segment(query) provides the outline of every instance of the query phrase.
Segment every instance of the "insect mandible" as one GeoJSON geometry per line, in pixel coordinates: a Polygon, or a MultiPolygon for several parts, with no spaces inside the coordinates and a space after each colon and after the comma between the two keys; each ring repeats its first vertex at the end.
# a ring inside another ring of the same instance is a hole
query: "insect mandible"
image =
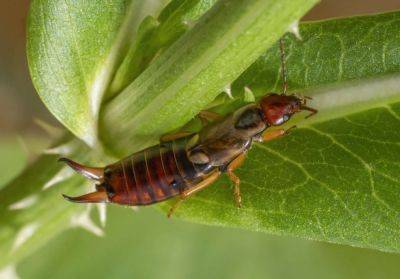
{"type": "Polygon", "coordinates": [[[266,142],[286,134],[288,130],[280,129],[269,129],[270,127],[279,126],[286,122],[295,114],[303,110],[311,111],[310,116],[317,113],[316,109],[306,106],[307,97],[299,97],[295,95],[286,95],[287,87],[287,77],[285,63],[285,54],[282,40],[280,40],[281,62],[281,68],[283,83],[282,94],[270,93],[261,98],[259,102],[247,105],[223,117],[213,112],[203,111],[198,116],[210,122],[199,133],[180,132],[175,134],[163,136],[160,140],[160,144],[133,154],[117,162],[101,168],[84,166],[66,158],[59,159],[65,162],[73,169],[88,178],[96,181],[96,191],[77,197],[64,196],[68,201],[83,203],[95,203],[106,202],[132,206],[137,205],[148,205],[163,201],[177,196],[178,200],[171,208],[168,213],[168,218],[182,201],[216,181],[222,173],[226,173],[234,185],[233,191],[236,203],[241,208],[240,179],[235,175],[234,170],[241,165],[247,152],[251,147],[253,142],[266,142]]]}

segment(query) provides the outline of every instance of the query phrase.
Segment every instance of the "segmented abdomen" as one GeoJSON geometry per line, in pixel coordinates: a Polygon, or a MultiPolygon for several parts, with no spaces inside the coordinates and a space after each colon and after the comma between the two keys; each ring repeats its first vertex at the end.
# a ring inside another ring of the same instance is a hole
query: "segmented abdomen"
{"type": "Polygon", "coordinates": [[[194,186],[201,181],[203,176],[213,169],[208,165],[195,165],[189,160],[185,149],[186,145],[186,138],[177,141],[173,141],[154,146],[132,155],[114,164],[110,165],[105,168],[105,182],[114,194],[110,195],[111,202],[130,205],[146,205],[162,201],[177,195],[181,192],[194,186]]]}

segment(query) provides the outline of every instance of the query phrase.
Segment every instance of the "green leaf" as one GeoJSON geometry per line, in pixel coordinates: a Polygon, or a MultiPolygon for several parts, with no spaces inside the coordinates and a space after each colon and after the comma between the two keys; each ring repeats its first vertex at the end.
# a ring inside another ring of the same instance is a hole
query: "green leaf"
{"type": "Polygon", "coordinates": [[[152,1],[106,0],[101,2],[95,1],[63,1],[35,0],[31,2],[28,21],[28,34],[27,51],[30,70],[33,82],[42,100],[57,119],[78,137],[90,145],[94,146],[97,140],[97,120],[101,102],[118,65],[135,37],[138,26],[144,17],[150,14],[156,14],[160,8],[162,1],[152,1]]]}
{"type": "MultiPolygon", "coordinates": [[[[301,40],[297,40],[292,36],[286,36],[285,45],[289,87],[290,91],[301,91],[338,84],[348,81],[372,78],[399,73],[400,67],[398,62],[400,58],[397,27],[399,19],[399,12],[385,14],[315,22],[301,23],[300,28],[301,40]]],[[[257,96],[261,96],[267,91],[280,91],[282,82],[279,70],[281,62],[278,45],[275,45],[242,74],[233,86],[233,94],[239,96],[244,90],[244,86],[249,86],[257,96]]]]}
{"type": "MultiPolygon", "coordinates": [[[[244,165],[237,172],[240,178],[244,205],[242,209],[235,208],[230,190],[219,186],[230,183],[225,179],[220,180],[217,184],[191,198],[176,214],[185,219],[203,223],[237,227],[279,234],[300,236],[305,238],[396,252],[400,252],[400,187],[400,134],[398,128],[400,124],[400,65],[398,25],[400,21],[400,12],[388,14],[305,24],[301,26],[302,42],[291,37],[286,39],[290,88],[314,97],[310,105],[320,110],[319,115],[298,123],[299,128],[284,138],[272,142],[254,145],[244,165]]],[[[279,58],[271,59],[278,55],[276,47],[259,60],[240,77],[236,84],[236,96],[240,96],[244,85],[250,86],[258,96],[270,90],[279,90],[279,58]],[[269,79],[269,83],[264,83],[264,79],[269,79]]],[[[303,117],[299,117],[290,123],[297,123],[303,117]]],[[[239,101],[233,102],[233,106],[243,103],[239,101]]]]}
{"type": "Polygon", "coordinates": [[[221,0],[216,3],[190,30],[183,35],[161,55],[155,58],[149,67],[125,89],[106,105],[100,119],[101,136],[106,145],[121,156],[148,145],[156,143],[158,136],[181,126],[195,116],[197,112],[203,108],[215,98],[224,88],[228,86],[269,47],[281,36],[310,8],[318,1],[314,0],[291,0],[269,1],[261,0],[235,1],[221,0]]]}

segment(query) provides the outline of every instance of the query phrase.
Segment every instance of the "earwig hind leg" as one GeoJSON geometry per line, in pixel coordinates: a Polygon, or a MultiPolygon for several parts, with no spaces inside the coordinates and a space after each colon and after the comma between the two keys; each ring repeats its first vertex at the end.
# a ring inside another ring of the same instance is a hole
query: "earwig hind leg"
{"type": "Polygon", "coordinates": [[[193,132],[181,131],[180,132],[169,134],[164,135],[160,137],[160,142],[166,142],[171,141],[188,136],[192,134],[193,134],[193,132]]]}
{"type": "Polygon", "coordinates": [[[243,163],[245,159],[245,155],[241,154],[229,164],[227,170],[227,174],[229,178],[234,184],[234,195],[236,203],[238,207],[242,207],[242,200],[240,192],[240,179],[233,171],[237,168],[243,163]]]}
{"type": "Polygon", "coordinates": [[[205,188],[211,184],[216,180],[217,180],[221,173],[219,171],[215,171],[210,175],[193,187],[192,188],[182,192],[179,197],[175,204],[171,207],[167,214],[167,216],[169,219],[183,201],[192,195],[201,190],[205,188]]]}

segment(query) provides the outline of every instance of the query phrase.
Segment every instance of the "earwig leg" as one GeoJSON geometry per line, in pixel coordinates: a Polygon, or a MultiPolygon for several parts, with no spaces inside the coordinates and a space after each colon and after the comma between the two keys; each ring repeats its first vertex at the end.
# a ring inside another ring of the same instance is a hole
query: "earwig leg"
{"type": "Polygon", "coordinates": [[[290,134],[293,130],[297,128],[297,126],[295,125],[291,126],[290,128],[286,129],[284,135],[286,135],[290,134]]]}
{"type": "Polygon", "coordinates": [[[160,141],[162,142],[166,142],[174,140],[191,135],[194,132],[181,131],[176,133],[170,134],[168,134],[161,136],[160,141]]]}
{"type": "Polygon", "coordinates": [[[172,205],[167,214],[167,217],[170,218],[175,211],[179,206],[185,199],[185,197],[181,196],[180,196],[176,202],[172,205]]]}
{"type": "Polygon", "coordinates": [[[210,175],[193,187],[181,193],[179,198],[176,202],[170,209],[167,214],[167,217],[170,218],[175,211],[183,201],[192,195],[208,186],[214,182],[216,180],[217,180],[220,175],[220,171],[215,171],[210,175]]]}
{"type": "Polygon", "coordinates": [[[286,134],[286,131],[283,129],[277,129],[279,130],[268,131],[262,134],[262,142],[265,142],[270,141],[274,139],[278,138],[286,134]]]}
{"type": "Polygon", "coordinates": [[[199,112],[198,116],[202,122],[203,125],[207,125],[209,121],[210,122],[219,120],[223,117],[219,114],[214,112],[204,110],[199,112]]]}
{"type": "Polygon", "coordinates": [[[298,127],[295,125],[286,130],[282,129],[275,130],[271,131],[268,131],[263,134],[262,133],[261,142],[265,142],[270,141],[288,134],[294,129],[298,127]]]}
{"type": "Polygon", "coordinates": [[[302,105],[301,108],[302,110],[306,110],[312,112],[304,118],[306,118],[306,119],[314,115],[319,111],[315,109],[307,106],[302,105]]]}
{"type": "Polygon", "coordinates": [[[67,163],[72,169],[86,177],[92,180],[99,181],[101,182],[103,180],[104,172],[104,168],[87,167],[77,163],[67,158],[60,158],[58,161],[67,163]]]}
{"type": "Polygon", "coordinates": [[[229,178],[234,184],[234,195],[236,203],[238,207],[242,207],[242,201],[240,191],[240,178],[232,171],[239,167],[243,163],[245,159],[245,155],[241,154],[229,164],[227,170],[227,174],[229,178]]]}
{"type": "Polygon", "coordinates": [[[283,82],[282,87],[282,94],[285,95],[287,91],[288,85],[287,79],[286,64],[286,58],[284,44],[282,37],[279,41],[280,48],[281,64],[281,72],[283,82]]]}

